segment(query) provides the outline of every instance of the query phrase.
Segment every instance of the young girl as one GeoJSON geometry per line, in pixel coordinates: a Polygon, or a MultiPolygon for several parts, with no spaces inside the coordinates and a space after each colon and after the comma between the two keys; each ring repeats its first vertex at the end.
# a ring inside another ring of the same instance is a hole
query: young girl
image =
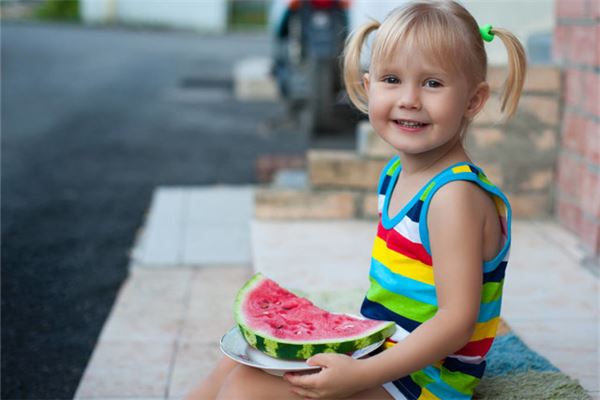
{"type": "Polygon", "coordinates": [[[286,374],[283,379],[269,375],[258,369],[242,366],[225,358],[189,399],[258,399],[337,398],[368,399],[469,399],[484,372],[486,355],[494,339],[499,318],[503,282],[510,244],[510,207],[504,194],[488,180],[482,170],[471,162],[463,146],[463,138],[471,121],[487,102],[490,90],[486,80],[487,60],[483,41],[497,36],[507,48],[509,61],[508,76],[502,95],[502,110],[508,118],[515,113],[526,72],[524,51],[518,40],[506,30],[488,27],[480,29],[470,13],[456,2],[415,2],[394,10],[382,23],[372,22],[359,29],[348,41],[344,58],[344,78],[349,97],[358,108],[368,114],[374,130],[398,152],[383,170],[378,186],[380,219],[373,249],[370,273],[371,284],[360,311],[367,318],[396,321],[398,331],[377,355],[361,360],[338,354],[319,354],[308,360],[308,364],[323,367],[317,374],[286,374]],[[368,72],[360,71],[360,54],[365,38],[375,31],[368,72]]]}

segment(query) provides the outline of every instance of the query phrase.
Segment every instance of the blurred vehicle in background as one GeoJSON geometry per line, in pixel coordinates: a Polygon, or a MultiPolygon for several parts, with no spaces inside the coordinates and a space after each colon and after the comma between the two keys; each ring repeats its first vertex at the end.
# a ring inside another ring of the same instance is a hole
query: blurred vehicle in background
{"type": "Polygon", "coordinates": [[[349,0],[273,0],[269,15],[269,28],[274,41],[272,73],[276,79],[281,96],[287,104],[290,114],[299,118],[304,129],[312,133],[332,129],[335,123],[334,107],[343,95],[341,91],[343,87],[342,82],[340,59],[348,32],[349,18],[349,0]]]}

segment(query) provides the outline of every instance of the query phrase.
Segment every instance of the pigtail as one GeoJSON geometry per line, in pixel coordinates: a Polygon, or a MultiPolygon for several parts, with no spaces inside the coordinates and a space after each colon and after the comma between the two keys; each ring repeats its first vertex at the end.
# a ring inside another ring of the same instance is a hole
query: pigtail
{"type": "Polygon", "coordinates": [[[363,25],[347,38],[345,48],[343,59],[343,77],[346,91],[352,103],[362,112],[368,113],[368,97],[362,81],[363,72],[361,68],[361,52],[364,42],[370,33],[379,28],[380,23],[374,20],[363,25]]]}
{"type": "Polygon", "coordinates": [[[492,28],[491,33],[501,39],[507,50],[508,56],[508,76],[503,86],[501,96],[501,110],[507,120],[515,114],[523,87],[526,73],[526,62],[525,51],[521,43],[513,34],[506,30],[501,28],[492,28]]]}

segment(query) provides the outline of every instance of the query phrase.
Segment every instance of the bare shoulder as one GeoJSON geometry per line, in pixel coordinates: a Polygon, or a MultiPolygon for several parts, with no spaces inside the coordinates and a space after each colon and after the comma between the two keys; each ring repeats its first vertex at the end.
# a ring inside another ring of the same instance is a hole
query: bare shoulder
{"type": "Polygon", "coordinates": [[[496,207],[492,197],[482,188],[470,181],[453,181],[440,188],[432,198],[428,215],[428,225],[433,236],[436,231],[449,233],[453,231],[469,236],[473,235],[481,237],[482,255],[486,261],[493,258],[501,248],[501,228],[496,207]]]}
{"type": "Polygon", "coordinates": [[[452,214],[460,216],[465,212],[471,217],[470,219],[484,221],[487,214],[491,212],[494,213],[495,208],[494,203],[490,196],[481,188],[476,184],[472,182],[459,180],[448,183],[441,187],[433,197],[431,201],[429,214],[433,217],[451,217],[452,214]]]}

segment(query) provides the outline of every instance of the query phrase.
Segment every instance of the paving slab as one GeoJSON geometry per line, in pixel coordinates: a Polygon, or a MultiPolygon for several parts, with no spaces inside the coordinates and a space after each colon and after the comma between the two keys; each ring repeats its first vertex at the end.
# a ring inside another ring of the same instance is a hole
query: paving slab
{"type": "Polygon", "coordinates": [[[232,309],[236,294],[243,284],[251,277],[252,268],[248,265],[244,267],[216,268],[206,268],[198,270],[193,276],[190,283],[190,296],[185,321],[178,339],[176,353],[174,357],[173,370],[169,386],[168,398],[182,398],[206,376],[222,356],[218,346],[222,336],[235,325],[232,309]]]}
{"type": "Polygon", "coordinates": [[[585,389],[596,396],[600,395],[599,380],[599,326],[600,322],[599,301],[599,280],[592,273],[580,266],[585,254],[575,236],[554,222],[519,221],[513,224],[513,244],[511,250],[511,258],[507,272],[502,313],[516,333],[534,350],[543,355],[565,373],[578,379],[585,389]]]}
{"type": "Polygon", "coordinates": [[[150,208],[144,228],[139,235],[131,255],[138,264],[151,266],[177,265],[181,257],[183,237],[183,229],[185,225],[186,202],[188,197],[186,189],[174,187],[157,188],[153,194],[150,208]]]}
{"type": "Polygon", "coordinates": [[[214,343],[188,342],[181,342],[179,346],[173,372],[170,383],[169,392],[166,399],[182,399],[205,378],[223,356],[220,350],[218,342],[214,343]]]}
{"type": "Polygon", "coordinates": [[[234,326],[232,311],[233,301],[238,290],[250,276],[251,270],[250,265],[242,266],[202,268],[187,267],[155,269],[132,266],[130,275],[122,287],[78,388],[74,399],[103,399],[110,400],[135,398],[160,399],[180,399],[205,377],[220,357],[219,342],[223,334],[234,326]]]}
{"type": "Polygon", "coordinates": [[[245,265],[251,262],[249,227],[248,223],[254,211],[254,190],[252,186],[213,186],[188,188],[176,187],[160,187],[155,190],[147,218],[132,251],[132,260],[138,267],[155,268],[216,265],[220,264],[229,265],[233,264],[245,265]]]}
{"type": "Polygon", "coordinates": [[[329,291],[333,288],[339,290],[368,289],[368,274],[372,244],[376,233],[376,226],[375,222],[350,220],[345,221],[267,221],[254,220],[251,224],[253,263],[254,271],[261,272],[288,287],[297,289],[308,288],[312,291],[329,291]]]}
{"type": "Polygon", "coordinates": [[[184,321],[185,313],[189,301],[190,281],[193,271],[184,268],[154,270],[150,269],[132,268],[129,276],[121,288],[115,304],[99,338],[98,342],[75,395],[76,399],[132,397],[164,398],[167,392],[172,360],[178,336],[184,321]]]}
{"type": "Polygon", "coordinates": [[[176,268],[149,270],[133,267],[121,290],[116,304],[107,320],[99,337],[99,342],[154,342],[171,343],[176,339],[183,322],[189,290],[190,280],[193,274],[192,270],[184,268],[176,268]]]}

